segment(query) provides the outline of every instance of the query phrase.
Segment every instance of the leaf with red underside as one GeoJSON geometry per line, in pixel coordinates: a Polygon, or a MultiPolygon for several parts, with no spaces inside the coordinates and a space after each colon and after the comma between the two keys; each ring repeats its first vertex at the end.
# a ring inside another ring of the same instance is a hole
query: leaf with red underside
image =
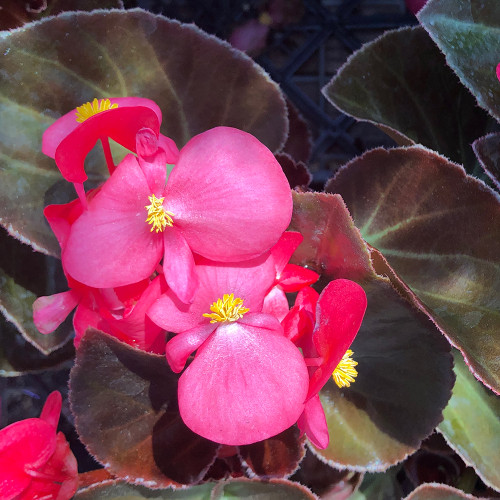
{"type": "Polygon", "coordinates": [[[478,139],[472,144],[473,149],[481,165],[496,187],[496,188],[500,190],[500,133],[494,133],[478,139]]]}
{"type": "Polygon", "coordinates": [[[375,149],[354,160],[341,170],[327,186],[327,190],[341,194],[365,240],[382,254],[392,268],[416,297],[416,304],[425,310],[452,343],[460,349],[474,375],[496,392],[500,391],[500,298],[497,292],[500,285],[500,200],[498,195],[481,182],[465,173],[463,168],[422,147],[412,147],[389,150],[375,149]]]}
{"type": "Polygon", "coordinates": [[[296,470],[305,453],[304,438],[300,439],[300,432],[295,425],[274,437],[252,444],[239,447],[239,455],[253,475],[265,479],[275,477],[283,477],[288,476],[296,470]]]}
{"type": "Polygon", "coordinates": [[[478,498],[453,487],[443,484],[431,483],[421,485],[403,500],[477,500],[478,498]]]}
{"type": "Polygon", "coordinates": [[[178,376],[170,370],[164,357],[143,352],[128,346],[101,332],[89,329],[82,339],[70,377],[71,405],[76,427],[81,440],[96,459],[103,463],[112,475],[155,488],[193,484],[201,480],[215,458],[219,445],[200,437],[187,428],[180,417],[177,404],[177,386],[178,376]]]}
{"type": "Polygon", "coordinates": [[[295,161],[289,154],[283,153],[279,153],[274,156],[280,164],[291,188],[307,188],[312,180],[312,175],[307,167],[304,163],[295,161]]]}
{"type": "Polygon", "coordinates": [[[324,285],[332,279],[341,278],[353,279],[362,285],[367,295],[368,307],[361,328],[352,345],[359,375],[352,387],[341,390],[330,380],[320,393],[327,420],[330,436],[330,445],[324,450],[313,451],[334,466],[362,471],[380,471],[399,461],[419,447],[421,441],[430,434],[442,418],[442,411],[450,397],[454,379],[449,345],[424,314],[402,298],[389,281],[376,273],[371,262],[369,249],[356,228],[340,196],[322,193],[294,193],[294,212],[290,229],[301,232],[305,239],[293,256],[293,263],[307,265],[321,273],[320,283],[324,285]]]}
{"type": "MultiPolygon", "coordinates": [[[[376,124],[401,145],[419,143],[440,152],[453,160],[471,167],[475,166],[475,158],[470,145],[477,137],[487,132],[490,120],[485,112],[477,108],[474,98],[446,64],[445,59],[423,28],[414,27],[390,31],[356,51],[322,91],[332,104],[353,117],[376,124]]],[[[475,67],[473,62],[467,69],[475,67]]]]}
{"type": "MultiPolygon", "coordinates": [[[[174,140],[180,148],[193,136],[218,125],[232,126],[253,134],[273,151],[280,150],[284,144],[288,129],[285,102],[279,89],[253,61],[224,42],[208,35],[192,25],[185,25],[138,9],[99,11],[88,13],[66,13],[31,24],[20,30],[4,33],[0,41],[2,68],[0,75],[0,120],[2,127],[0,138],[0,195],[2,199],[0,222],[14,236],[30,244],[37,250],[57,255],[59,251],[57,243],[43,217],[42,208],[51,201],[64,202],[69,201],[66,189],[70,187],[69,196],[75,197],[72,187],[63,181],[53,161],[41,154],[41,140],[43,132],[55,119],[95,97],[141,96],[154,100],[163,112],[161,132],[174,140]]],[[[96,154],[88,158],[87,171],[92,184],[104,179],[102,155],[96,154]]]]}

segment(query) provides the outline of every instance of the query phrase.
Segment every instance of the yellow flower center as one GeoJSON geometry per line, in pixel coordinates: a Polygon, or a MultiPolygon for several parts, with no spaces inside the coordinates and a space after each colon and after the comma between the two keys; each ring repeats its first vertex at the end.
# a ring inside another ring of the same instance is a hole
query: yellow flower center
{"type": "Polygon", "coordinates": [[[351,383],[355,383],[355,378],[358,374],[357,370],[354,368],[358,363],[351,358],[353,354],[353,350],[347,350],[346,352],[332,374],[332,376],[336,384],[339,388],[350,387],[351,383]]]}
{"type": "Polygon", "coordinates": [[[88,102],[76,108],[76,120],[78,123],[82,123],[86,120],[92,116],[101,112],[106,111],[110,109],[115,109],[119,106],[116,103],[112,104],[109,99],[102,99],[99,101],[96,97],[92,102],[88,102]]]}
{"type": "Polygon", "coordinates": [[[145,207],[147,210],[148,218],[147,216],[146,222],[152,225],[151,232],[155,231],[157,232],[163,232],[167,226],[173,226],[173,221],[172,217],[175,215],[171,212],[167,211],[163,208],[164,197],[160,198],[156,198],[154,194],[148,197],[151,204],[145,207]]]}
{"type": "Polygon", "coordinates": [[[240,298],[234,298],[234,294],[224,294],[222,299],[219,299],[210,306],[211,313],[205,313],[203,316],[211,319],[210,323],[223,322],[234,322],[241,318],[250,309],[243,307],[243,300],[240,298]]]}

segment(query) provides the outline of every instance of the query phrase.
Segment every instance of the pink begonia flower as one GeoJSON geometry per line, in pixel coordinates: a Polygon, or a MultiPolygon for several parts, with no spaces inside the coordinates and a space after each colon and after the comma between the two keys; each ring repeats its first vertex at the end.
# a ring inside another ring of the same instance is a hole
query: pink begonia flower
{"type": "MultiPolygon", "coordinates": [[[[134,97],[123,97],[96,100],[82,105],[64,115],[53,123],[45,132],[42,139],[42,152],[48,156],[55,159],[56,163],[64,178],[72,183],[82,184],[87,178],[84,168],[84,161],[87,155],[99,139],[104,139],[103,145],[107,162],[111,162],[108,137],[131,151],[135,151],[136,145],[136,134],[142,127],[152,129],[158,138],[162,116],[158,105],[149,99],[134,97]]],[[[171,163],[175,163],[177,149],[172,140],[161,136],[161,141],[165,151],[171,153],[171,163]]]]}
{"type": "Polygon", "coordinates": [[[298,232],[287,231],[283,233],[280,239],[271,250],[271,255],[274,261],[276,272],[275,282],[273,287],[266,296],[264,302],[263,312],[271,314],[281,321],[285,318],[289,311],[288,300],[284,292],[296,292],[304,287],[316,282],[319,276],[316,272],[294,264],[289,264],[288,262],[295,251],[303,240],[303,236],[298,232]]]}
{"type": "Polygon", "coordinates": [[[302,432],[306,434],[312,443],[322,450],[328,446],[329,438],[325,416],[318,394],[327,381],[333,376],[337,385],[348,387],[357,373],[352,367],[356,364],[350,357],[353,352],[348,350],[361,325],[367,304],[366,295],[361,286],[351,280],[339,279],[330,282],[319,295],[312,288],[305,288],[298,293],[295,305],[283,322],[286,335],[302,349],[306,363],[309,367],[310,380],[308,393],[304,410],[297,423],[302,432]]]}
{"type": "Polygon", "coordinates": [[[140,281],[153,274],[162,258],[166,281],[182,301],[188,303],[192,298],[197,286],[193,253],[221,262],[242,261],[256,257],[271,249],[290,222],[292,207],[291,191],[283,171],[271,152],[252,135],[234,128],[218,127],[193,137],[182,149],[176,165],[166,181],[165,156],[162,150],[147,145],[150,135],[145,129],[137,136],[143,150],[139,158],[128,154],[88,205],[88,209],[73,224],[62,254],[63,266],[74,279],[94,288],[112,288],[140,281]]]}
{"type": "Polygon", "coordinates": [[[181,375],[178,388],[179,409],[182,419],[191,430],[210,440],[227,445],[242,445],[256,442],[278,434],[295,423],[303,410],[309,382],[308,372],[300,351],[286,338],[279,322],[275,317],[261,312],[265,295],[274,282],[275,276],[274,263],[268,254],[249,261],[238,263],[217,263],[200,258],[196,266],[200,285],[191,304],[182,304],[170,289],[153,305],[148,314],[160,327],[178,334],[167,343],[166,356],[173,371],[181,372],[192,352],[197,351],[194,359],[181,375]]]}
{"type": "Polygon", "coordinates": [[[496,75],[498,80],[500,81],[500,63],[499,63],[496,68],[496,75]]]}
{"type": "MultiPolygon", "coordinates": [[[[94,327],[142,350],[164,353],[164,347],[159,336],[161,329],[146,316],[146,311],[162,292],[160,281],[146,279],[126,287],[103,289],[89,287],[67,276],[70,290],[50,296],[39,297],[33,304],[33,316],[35,325],[40,332],[46,334],[53,332],[76,307],[73,323],[75,334],[74,344],[77,348],[81,338],[88,327],[94,327]]],[[[83,210],[79,199],[64,205],[51,205],[45,208],[44,213],[62,248],[64,247],[73,223],[81,214],[83,210]]],[[[90,199],[95,192],[88,195],[90,199]]]]}
{"type": "Polygon", "coordinates": [[[0,491],[2,500],[30,500],[38,498],[42,499],[69,500],[76,492],[78,485],[77,463],[62,432],[57,433],[57,426],[61,409],[62,400],[59,392],[55,391],[48,396],[41,414],[40,418],[31,418],[16,422],[0,430],[0,491]]]}

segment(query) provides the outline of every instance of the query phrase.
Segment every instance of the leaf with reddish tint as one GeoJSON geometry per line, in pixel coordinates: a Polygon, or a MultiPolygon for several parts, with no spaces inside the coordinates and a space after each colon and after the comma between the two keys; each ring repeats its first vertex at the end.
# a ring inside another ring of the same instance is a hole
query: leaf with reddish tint
{"type": "Polygon", "coordinates": [[[454,370],[457,378],[450,401],[443,413],[444,419],[437,428],[443,435],[448,443],[464,461],[468,465],[473,467],[484,482],[493,488],[500,491],[500,399],[473,378],[460,355],[455,355],[455,366],[454,370]]]}
{"type": "MultiPolygon", "coordinates": [[[[232,126],[253,134],[272,150],[278,150],[283,146],[287,132],[286,105],[279,89],[253,61],[221,41],[204,33],[193,25],[185,25],[139,10],[120,11],[113,10],[88,13],[68,13],[29,25],[21,30],[5,33],[0,42],[2,69],[0,76],[0,120],[2,127],[0,138],[0,195],[2,199],[0,222],[13,235],[31,244],[35,249],[57,255],[59,248],[42,214],[43,207],[50,202],[67,202],[67,184],[62,179],[53,161],[41,154],[41,140],[43,132],[55,119],[95,97],[122,96],[140,96],[155,100],[163,112],[162,133],[174,139],[180,148],[194,135],[218,125],[232,126]]],[[[93,183],[102,179],[103,155],[97,154],[88,160],[87,170],[93,183]]]]}
{"type": "Polygon", "coordinates": [[[13,325],[0,316],[0,377],[12,377],[22,375],[28,373],[36,373],[51,369],[70,368],[74,352],[73,344],[69,342],[64,346],[48,355],[44,355],[30,343],[28,343],[13,325]]]}
{"type": "Polygon", "coordinates": [[[155,488],[193,484],[201,480],[215,458],[219,445],[194,434],[183,422],[179,414],[177,403],[177,386],[178,376],[170,370],[164,357],[143,352],[128,346],[101,332],[89,329],[83,338],[77,353],[75,366],[70,375],[71,405],[79,437],[96,459],[103,463],[112,475],[155,488]]]}
{"type": "Polygon", "coordinates": [[[307,123],[293,103],[288,98],[286,100],[289,124],[289,133],[285,144],[281,152],[289,155],[297,162],[307,163],[309,161],[312,147],[312,137],[307,123]]]}
{"type": "Polygon", "coordinates": [[[105,498],[111,500],[139,500],[143,499],[158,500],[208,500],[215,499],[219,500],[242,499],[252,500],[257,498],[261,500],[312,500],[316,498],[307,488],[287,480],[273,480],[265,482],[253,479],[238,479],[215,483],[210,483],[198,486],[194,486],[185,490],[153,490],[144,488],[140,486],[135,486],[118,481],[113,484],[96,485],[76,493],[75,500],[95,500],[105,498]]]}
{"type": "Polygon", "coordinates": [[[312,180],[312,176],[309,170],[305,164],[301,162],[297,162],[289,155],[285,153],[279,153],[274,156],[280,164],[291,188],[307,188],[312,180]]]}
{"type": "Polygon", "coordinates": [[[331,379],[320,393],[327,420],[330,436],[330,445],[324,450],[314,451],[333,466],[372,471],[384,470],[418,448],[422,440],[431,433],[442,418],[442,412],[450,396],[454,378],[449,345],[424,314],[403,299],[386,278],[376,275],[370,259],[370,253],[354,224],[340,196],[322,193],[294,193],[294,212],[290,229],[302,231],[304,239],[292,258],[295,263],[309,266],[322,274],[319,282],[323,284],[335,278],[350,278],[360,283],[367,294],[368,306],[361,328],[352,346],[359,376],[350,388],[339,390],[331,379]]]}
{"type": "Polygon", "coordinates": [[[465,174],[463,168],[424,148],[414,147],[389,150],[376,149],[354,160],[341,170],[327,186],[327,190],[338,193],[342,196],[365,240],[380,251],[391,267],[416,296],[420,304],[452,343],[461,350],[470,368],[481,381],[496,391],[500,390],[500,265],[500,203],[498,195],[480,181],[465,174]]]}
{"type": "Polygon", "coordinates": [[[420,11],[417,17],[446,57],[447,64],[456,72],[462,83],[476,96],[479,105],[490,112],[495,118],[500,119],[500,84],[496,76],[496,67],[500,60],[500,3],[496,1],[472,0],[434,0],[428,2],[426,6],[420,11]]]}
{"type": "Polygon", "coordinates": [[[73,329],[69,320],[65,322],[52,333],[47,335],[39,333],[34,324],[32,305],[36,298],[35,294],[16,283],[14,279],[9,276],[0,268],[0,310],[9,322],[10,321],[16,327],[25,339],[43,353],[47,355],[58,349],[67,342],[73,333],[73,329]]]}
{"type": "MultiPolygon", "coordinates": [[[[443,56],[422,27],[416,27],[390,31],[365,45],[352,56],[323,90],[326,97],[342,111],[358,119],[368,121],[377,125],[401,145],[420,143],[445,155],[455,161],[472,167],[476,161],[470,146],[474,139],[487,132],[489,120],[487,114],[478,110],[473,96],[461,85],[453,71],[447,67],[443,56]]],[[[473,64],[467,68],[472,71],[473,64]]]]}
{"type": "Polygon", "coordinates": [[[305,453],[304,438],[300,439],[300,432],[296,426],[293,426],[278,435],[256,443],[239,447],[239,455],[251,472],[251,476],[256,476],[265,479],[275,477],[283,477],[288,476],[296,470],[305,453]]]}
{"type": "Polygon", "coordinates": [[[494,133],[478,139],[472,144],[473,149],[481,165],[496,187],[500,190],[500,133],[494,133]]]}
{"type": "Polygon", "coordinates": [[[468,494],[467,494],[460,490],[444,484],[432,483],[428,483],[426,484],[422,484],[403,500],[476,500],[479,498],[468,494]]]}

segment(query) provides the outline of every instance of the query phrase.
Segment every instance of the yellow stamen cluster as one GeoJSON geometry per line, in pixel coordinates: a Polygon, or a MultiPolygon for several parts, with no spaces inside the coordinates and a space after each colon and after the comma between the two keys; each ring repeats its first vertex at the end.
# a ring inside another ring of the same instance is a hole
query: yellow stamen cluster
{"type": "Polygon", "coordinates": [[[222,299],[219,299],[210,306],[211,313],[205,313],[203,316],[211,319],[210,323],[223,322],[234,322],[241,318],[250,309],[243,307],[243,300],[240,298],[234,298],[234,294],[224,294],[222,299]]]}
{"type": "Polygon", "coordinates": [[[115,109],[119,106],[116,103],[112,104],[109,99],[102,99],[99,101],[96,97],[92,102],[88,102],[76,108],[76,120],[78,123],[82,123],[90,117],[101,112],[106,111],[111,109],[115,109]]]}
{"type": "Polygon", "coordinates": [[[332,376],[336,384],[339,388],[350,387],[351,383],[355,383],[355,378],[358,374],[357,370],[354,368],[358,363],[351,358],[353,354],[353,350],[347,350],[346,352],[332,374],[332,376]]]}
{"type": "Polygon", "coordinates": [[[158,232],[163,232],[167,226],[173,226],[173,221],[172,217],[175,215],[171,212],[167,211],[163,208],[164,197],[160,198],[155,198],[157,197],[153,194],[148,197],[151,204],[144,207],[147,209],[148,215],[146,222],[152,225],[151,232],[155,231],[158,232]]]}

